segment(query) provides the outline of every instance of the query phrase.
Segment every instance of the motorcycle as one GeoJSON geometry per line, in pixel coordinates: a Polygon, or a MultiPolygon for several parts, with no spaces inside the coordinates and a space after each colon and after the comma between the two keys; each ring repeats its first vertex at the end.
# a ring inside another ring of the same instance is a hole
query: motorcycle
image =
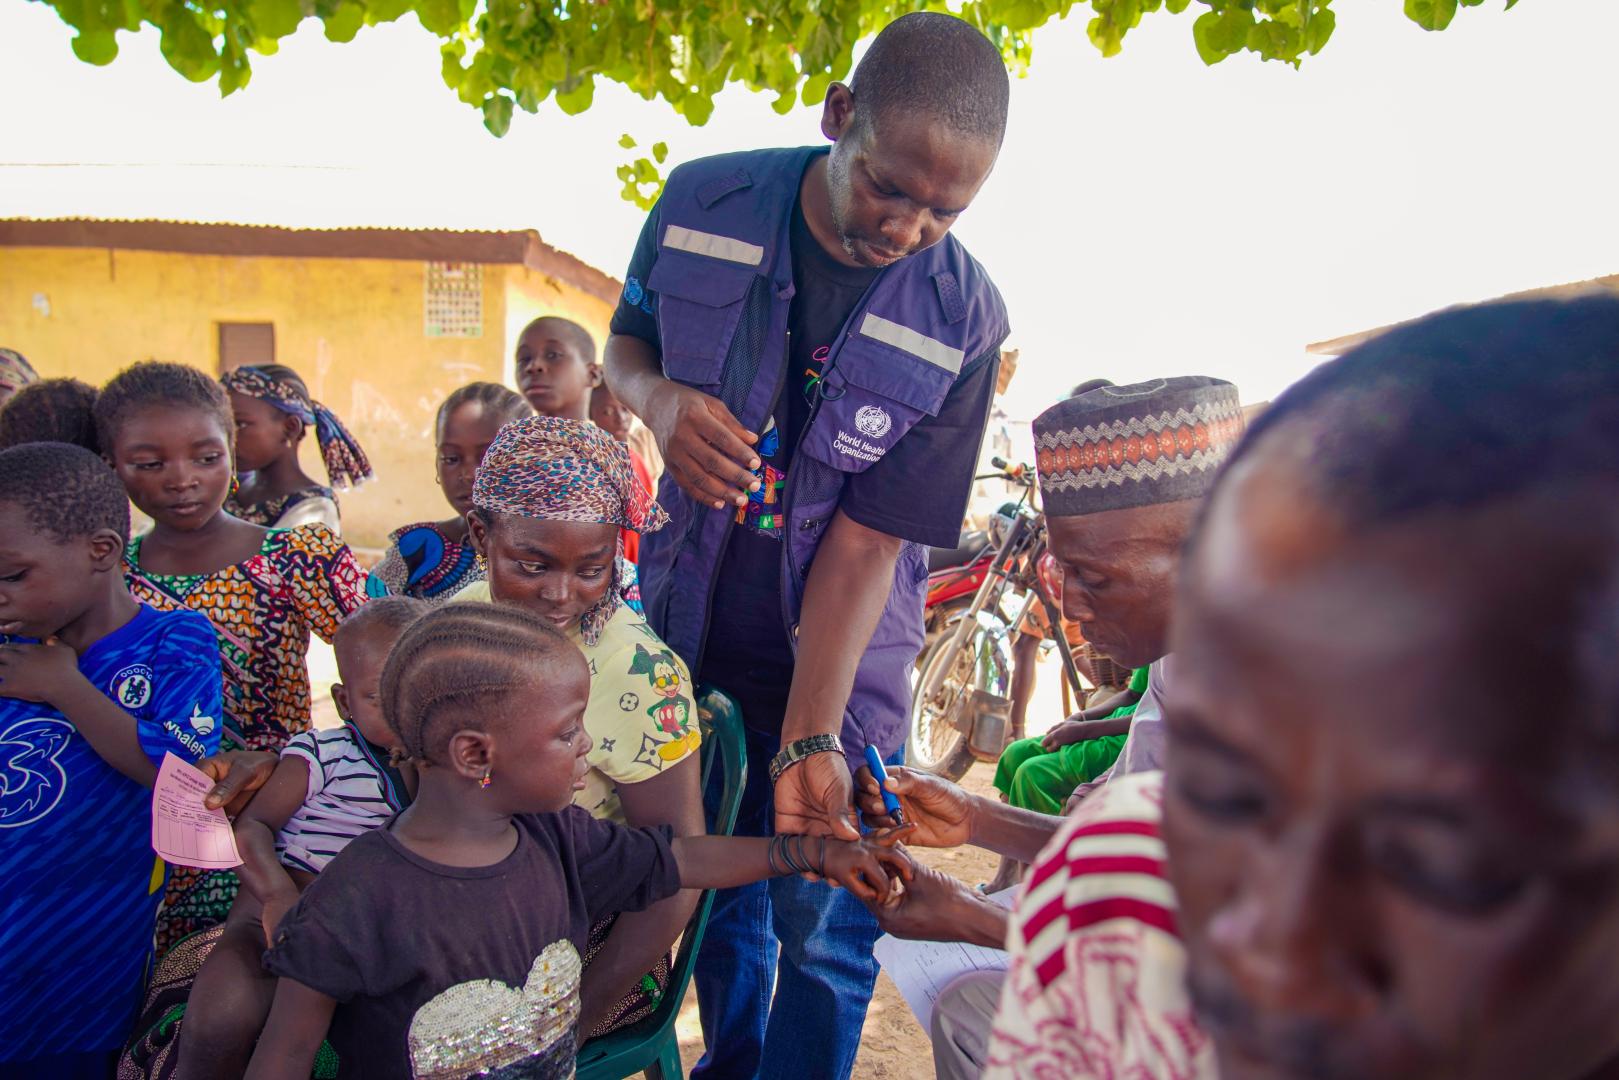
{"type": "MultiPolygon", "coordinates": [[[[976,760],[995,761],[1004,747],[1011,703],[1009,695],[1013,666],[1011,641],[1033,603],[1042,603],[1052,626],[1060,625],[1059,606],[1037,568],[1046,554],[1044,514],[1031,504],[1034,488],[1032,469],[993,458],[994,471],[974,479],[1004,479],[1023,488],[1020,498],[997,513],[988,532],[966,535],[958,548],[931,552],[925,645],[918,661],[907,741],[906,764],[957,781],[976,760]]],[[[1083,692],[1079,673],[1069,649],[1061,649],[1066,677],[1076,695],[1083,692]]]]}

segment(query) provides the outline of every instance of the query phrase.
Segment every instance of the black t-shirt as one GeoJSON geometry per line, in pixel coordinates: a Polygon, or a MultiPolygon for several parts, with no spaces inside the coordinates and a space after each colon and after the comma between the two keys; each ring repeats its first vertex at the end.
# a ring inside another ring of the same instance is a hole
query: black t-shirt
{"type": "Polygon", "coordinates": [[[631,829],[595,819],[577,806],[556,814],[517,816],[518,845],[507,859],[484,868],[442,866],[415,855],[385,827],[358,837],[328,865],[281,925],[265,961],[269,970],[338,1000],[329,1034],[343,1078],[392,1078],[420,1075],[460,1075],[511,1067],[509,1075],[542,1078],[572,1076],[582,960],[592,923],[616,911],[642,909],[679,891],[679,878],[667,827],[631,829]]]}
{"type": "MultiPolygon", "coordinates": [[[[780,503],[796,442],[808,420],[829,349],[880,270],[846,266],[827,253],[810,232],[799,204],[795,203],[790,231],[795,293],[789,310],[789,371],[759,445],[761,489],[737,515],[715,585],[700,677],[744,698],[784,700],[794,658],[784,625],[780,584],[780,503]]],[[[877,463],[849,478],[839,506],[850,519],[882,533],[933,546],[954,547],[958,542],[996,381],[998,350],[967,365],[936,416],[923,416],[877,463]]],[[[660,213],[655,208],[642,232],[626,276],[626,288],[612,320],[611,332],[632,335],[660,347],[653,297],[643,286],[655,260],[660,213]]],[[[780,716],[759,717],[759,727],[779,727],[780,716]]]]}

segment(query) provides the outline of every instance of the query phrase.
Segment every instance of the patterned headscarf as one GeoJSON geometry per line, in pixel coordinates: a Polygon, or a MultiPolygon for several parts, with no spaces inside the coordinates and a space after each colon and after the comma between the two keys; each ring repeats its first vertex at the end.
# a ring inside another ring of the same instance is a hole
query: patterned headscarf
{"type": "Polygon", "coordinates": [[[19,352],[6,348],[0,348],[0,404],[2,404],[23,387],[38,381],[38,375],[28,362],[19,352]]]}
{"type": "Polygon", "coordinates": [[[261,400],[315,428],[319,448],[332,486],[342,489],[371,478],[374,474],[367,456],[353,436],[331,410],[311,398],[299,387],[290,381],[278,379],[256,366],[241,366],[224,374],[220,380],[228,390],[261,400]]]}
{"type": "MultiPolygon", "coordinates": [[[[669,518],[635,476],[626,447],[591,422],[545,416],[531,416],[507,423],[500,430],[476,470],[472,502],[480,510],[544,520],[599,522],[645,534],[661,528],[669,518]]],[[[627,567],[620,538],[613,583],[603,600],[581,617],[581,629],[586,642],[593,645],[621,602],[627,567]]]]}

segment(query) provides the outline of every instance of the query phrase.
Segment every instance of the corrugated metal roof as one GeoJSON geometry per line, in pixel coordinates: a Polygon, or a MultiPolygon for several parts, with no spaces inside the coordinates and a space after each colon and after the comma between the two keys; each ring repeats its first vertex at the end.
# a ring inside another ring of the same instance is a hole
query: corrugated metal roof
{"type": "MultiPolygon", "coordinates": [[[[1531,299],[1575,296],[1602,290],[1619,291],[1619,275],[1610,275],[1568,283],[1535,288],[1506,294],[1483,303],[1494,303],[1531,299]]],[[[1391,330],[1417,321],[1425,316],[1418,317],[1309,344],[1304,348],[1308,354],[1327,357],[1339,356],[1391,330]]],[[[1467,306],[1463,303],[1444,310],[1467,306]]]]}
{"type": "Polygon", "coordinates": [[[0,246],[86,247],[175,252],[243,257],[367,258],[519,265],[562,279],[609,304],[616,304],[623,283],[575,256],[546,244],[535,229],[506,231],[392,228],[294,228],[266,225],[157,219],[63,218],[0,218],[0,246]]]}

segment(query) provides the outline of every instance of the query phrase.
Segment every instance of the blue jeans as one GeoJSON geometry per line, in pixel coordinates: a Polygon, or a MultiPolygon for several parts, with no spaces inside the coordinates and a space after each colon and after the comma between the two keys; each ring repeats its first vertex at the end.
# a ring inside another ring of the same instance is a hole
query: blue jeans
{"type": "MultiPolygon", "coordinates": [[[[841,1080],[851,1073],[878,969],[871,950],[879,932],[876,921],[861,903],[844,890],[787,877],[718,892],[694,972],[706,1052],[691,1074],[692,1080],[841,1080]]],[[[740,836],[773,835],[773,794],[767,766],[781,746],[778,734],[747,729],[747,781],[735,832],[740,836]]],[[[716,770],[705,796],[711,819],[723,779],[716,770]]]]}

